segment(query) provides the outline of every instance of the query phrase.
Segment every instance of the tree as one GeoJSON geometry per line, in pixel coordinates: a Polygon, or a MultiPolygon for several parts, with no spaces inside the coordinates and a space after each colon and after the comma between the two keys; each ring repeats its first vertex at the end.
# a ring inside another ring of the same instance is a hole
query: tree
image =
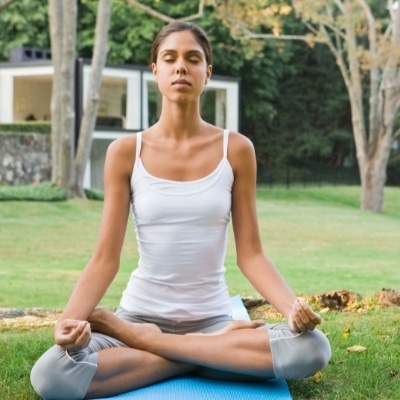
{"type": "MultiPolygon", "coordinates": [[[[198,5],[198,10],[194,13],[189,15],[177,17],[171,16],[172,13],[170,11],[168,14],[159,11],[154,8],[147,5],[142,2],[135,0],[125,0],[126,3],[134,7],[155,18],[165,22],[165,23],[169,23],[177,19],[184,21],[189,21],[201,18],[204,14],[204,10],[205,0],[199,0],[198,5]]],[[[170,5],[165,5],[169,8],[175,8],[170,5]]],[[[183,5],[183,9],[186,9],[185,5],[183,5]]],[[[192,6],[195,5],[192,1],[192,6]]],[[[182,7],[182,3],[180,6],[182,7]]]]}
{"type": "Polygon", "coordinates": [[[386,171],[391,147],[399,132],[395,123],[395,118],[400,105],[400,8],[397,1],[388,0],[385,16],[380,13],[382,8],[380,1],[352,0],[292,0],[289,4],[282,1],[261,2],[255,1],[243,3],[231,0],[225,0],[217,6],[222,19],[229,25],[234,34],[248,39],[299,40],[305,41],[311,46],[318,42],[327,45],[334,56],[348,92],[352,115],[352,125],[362,189],[361,208],[375,212],[382,212],[386,171]],[[308,34],[285,35],[283,17],[294,10],[309,30],[308,34]],[[369,103],[365,102],[365,97],[369,97],[369,103]]]}
{"type": "Polygon", "coordinates": [[[48,6],[51,40],[52,61],[54,70],[53,77],[51,108],[52,127],[51,131],[52,151],[52,182],[61,187],[71,189],[73,182],[74,134],[75,111],[74,113],[74,77],[77,9],[76,0],[68,0],[58,1],[48,0],[48,6]]]}
{"type": "Polygon", "coordinates": [[[16,0],[2,0],[4,1],[0,2],[0,12],[6,8],[14,2],[16,0]]]}
{"type": "Polygon", "coordinates": [[[81,123],[80,134],[76,155],[75,151],[74,128],[75,123],[74,100],[73,92],[74,88],[74,72],[76,56],[76,39],[77,5],[76,0],[68,0],[58,1],[48,0],[52,58],[54,69],[51,111],[52,117],[52,182],[61,187],[67,188],[71,195],[85,197],[83,186],[84,171],[90,154],[92,134],[98,107],[102,71],[105,63],[108,46],[107,41],[108,29],[111,12],[111,0],[99,0],[98,7],[96,29],[96,37],[90,77],[88,95],[81,123]]]}
{"type": "Polygon", "coordinates": [[[85,168],[89,158],[92,145],[92,135],[94,128],[98,107],[100,94],[102,73],[106,61],[108,49],[107,39],[111,14],[111,0],[99,0],[95,33],[95,42],[88,89],[88,94],[81,123],[79,134],[79,139],[74,164],[74,168],[75,172],[73,190],[74,195],[80,197],[85,197],[83,183],[85,168]]]}
{"type": "Polygon", "coordinates": [[[0,0],[0,61],[8,61],[10,52],[14,48],[24,46],[42,49],[48,49],[50,45],[47,12],[48,8],[46,2],[42,0],[17,0],[10,1],[0,0]]]}
{"type": "Polygon", "coordinates": [[[361,208],[377,212],[382,212],[387,165],[394,139],[399,133],[395,131],[395,117],[400,105],[400,7],[396,8],[391,0],[388,1],[388,20],[374,16],[371,6],[364,0],[337,0],[324,7],[319,6],[319,11],[324,14],[322,19],[305,1],[294,2],[295,7],[317,39],[324,42],[335,56],[349,95],[352,113],[352,124],[362,188],[361,208]],[[369,104],[365,104],[364,96],[369,96],[369,104]]]}

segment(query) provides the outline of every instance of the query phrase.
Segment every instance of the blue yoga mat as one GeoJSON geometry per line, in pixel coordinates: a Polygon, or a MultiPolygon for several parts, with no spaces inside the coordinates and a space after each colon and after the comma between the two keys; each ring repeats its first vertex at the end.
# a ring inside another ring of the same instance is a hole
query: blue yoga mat
{"type": "MultiPolygon", "coordinates": [[[[228,400],[291,400],[292,398],[288,389],[286,382],[283,380],[272,379],[265,382],[241,382],[219,381],[202,378],[190,377],[178,377],[146,387],[112,397],[106,399],[125,400],[228,400]]],[[[95,400],[107,400],[104,398],[95,400]]]]}
{"type": "MultiPolygon", "coordinates": [[[[270,400],[291,400],[292,398],[285,380],[281,379],[271,379],[264,382],[249,382],[227,381],[214,380],[192,376],[183,376],[174,378],[145,387],[111,397],[94,399],[95,400],[161,400],[270,400]]],[[[241,298],[239,295],[232,298],[232,308],[233,318],[237,320],[250,320],[248,313],[242,302],[241,298]]]]}

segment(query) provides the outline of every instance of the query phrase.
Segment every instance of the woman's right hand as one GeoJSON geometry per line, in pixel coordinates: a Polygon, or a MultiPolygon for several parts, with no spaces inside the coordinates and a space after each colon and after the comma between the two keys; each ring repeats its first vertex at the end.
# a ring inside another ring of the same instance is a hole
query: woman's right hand
{"type": "Polygon", "coordinates": [[[66,350],[79,350],[87,347],[91,339],[91,331],[90,324],[86,321],[77,320],[69,319],[64,319],[57,322],[55,326],[54,333],[55,343],[62,347],[66,350]]]}

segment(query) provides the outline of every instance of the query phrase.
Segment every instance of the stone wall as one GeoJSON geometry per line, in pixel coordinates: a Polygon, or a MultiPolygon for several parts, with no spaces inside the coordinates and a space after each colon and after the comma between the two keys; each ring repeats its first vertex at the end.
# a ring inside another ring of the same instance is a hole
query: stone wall
{"type": "Polygon", "coordinates": [[[0,133],[0,184],[7,184],[11,185],[37,183],[44,181],[49,181],[51,178],[51,148],[50,135],[46,134],[36,134],[0,133]]]}

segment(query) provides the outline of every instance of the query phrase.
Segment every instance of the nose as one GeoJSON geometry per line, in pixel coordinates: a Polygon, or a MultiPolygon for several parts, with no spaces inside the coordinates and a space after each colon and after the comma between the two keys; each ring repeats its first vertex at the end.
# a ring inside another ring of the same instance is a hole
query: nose
{"type": "Polygon", "coordinates": [[[184,63],[182,62],[181,62],[177,65],[176,69],[176,73],[181,76],[187,74],[187,69],[184,63]]]}

